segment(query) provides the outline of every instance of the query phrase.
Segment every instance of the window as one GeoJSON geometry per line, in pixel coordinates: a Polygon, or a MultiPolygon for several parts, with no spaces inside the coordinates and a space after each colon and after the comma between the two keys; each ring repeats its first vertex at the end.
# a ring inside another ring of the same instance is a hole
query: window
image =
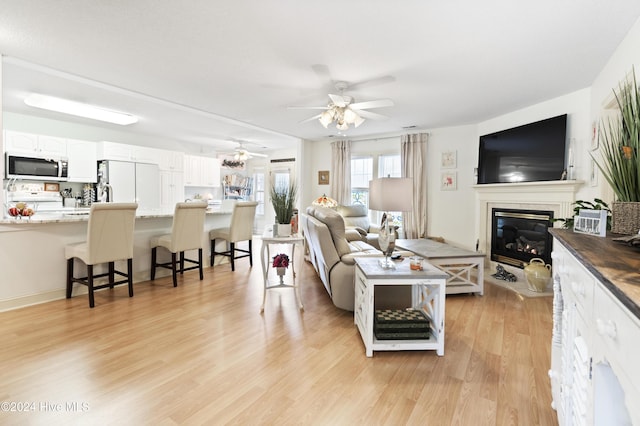
{"type": "Polygon", "coordinates": [[[258,205],[256,207],[256,215],[264,215],[265,186],[265,173],[261,170],[254,173],[254,201],[258,201],[258,205]]]}
{"type": "MultiPolygon", "coordinates": [[[[351,159],[351,204],[358,204],[369,205],[369,181],[372,180],[374,175],[378,177],[401,177],[400,154],[393,155],[380,155],[376,157],[355,157],[351,159]]],[[[393,224],[402,227],[402,212],[389,212],[393,224]]],[[[383,212],[372,212],[370,214],[373,223],[380,223],[383,212]]]]}
{"type": "Polygon", "coordinates": [[[378,169],[378,177],[401,177],[401,172],[400,155],[382,155],[384,156],[379,156],[378,161],[379,166],[378,169]]]}
{"type": "Polygon", "coordinates": [[[351,204],[362,204],[368,206],[368,194],[369,182],[373,176],[373,157],[365,157],[363,158],[351,158],[351,204]]]}

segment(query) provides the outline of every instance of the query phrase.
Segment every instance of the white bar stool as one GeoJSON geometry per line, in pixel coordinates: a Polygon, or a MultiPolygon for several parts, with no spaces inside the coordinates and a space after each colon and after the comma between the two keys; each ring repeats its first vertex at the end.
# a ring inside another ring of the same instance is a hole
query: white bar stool
{"type": "Polygon", "coordinates": [[[67,263],[66,298],[72,297],[73,282],[88,286],[89,302],[91,308],[95,307],[94,296],[94,290],[108,287],[112,288],[116,285],[127,283],[129,288],[129,297],[133,297],[133,273],[132,269],[133,247],[133,233],[137,203],[94,203],[91,207],[88,223],[86,242],[72,244],[65,247],[65,256],[67,263]],[[74,278],[74,261],[75,257],[84,262],[87,268],[87,277],[74,278]],[[115,270],[115,261],[127,259],[127,274],[115,270]],[[93,265],[108,263],[108,272],[95,275],[93,271],[93,265]],[[95,286],[94,279],[108,276],[108,283],[95,286]],[[119,281],[115,281],[116,274],[127,278],[119,281]]]}
{"type": "Polygon", "coordinates": [[[182,274],[186,271],[198,268],[200,275],[200,280],[203,280],[202,245],[204,230],[204,223],[206,211],[208,204],[201,202],[185,202],[181,203],[177,203],[175,207],[171,234],[166,234],[153,237],[150,240],[150,245],[152,249],[151,270],[151,280],[155,279],[156,268],[161,267],[172,270],[173,286],[177,288],[177,271],[182,274]],[[163,247],[171,253],[171,262],[157,263],[157,247],[163,247]],[[186,259],[184,253],[187,250],[193,250],[198,249],[198,260],[186,259]],[[176,253],[180,254],[180,261],[179,269],[177,268],[176,253]],[[185,268],[185,261],[195,265],[185,268]]]}

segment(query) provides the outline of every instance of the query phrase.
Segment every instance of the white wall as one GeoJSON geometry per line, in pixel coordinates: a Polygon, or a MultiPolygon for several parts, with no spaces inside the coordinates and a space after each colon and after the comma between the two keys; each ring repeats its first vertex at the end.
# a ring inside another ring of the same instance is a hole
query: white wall
{"type": "Polygon", "coordinates": [[[475,213],[474,204],[475,194],[472,187],[474,183],[474,169],[477,164],[478,148],[476,125],[463,126],[433,129],[429,131],[427,160],[428,170],[427,176],[428,198],[427,207],[428,235],[442,237],[448,242],[467,249],[475,249],[476,238],[475,227],[475,213]],[[442,172],[456,172],[457,181],[456,190],[441,190],[441,184],[442,172]],[[452,169],[442,169],[441,164],[441,158],[444,151],[456,151],[457,165],[452,169]]]}

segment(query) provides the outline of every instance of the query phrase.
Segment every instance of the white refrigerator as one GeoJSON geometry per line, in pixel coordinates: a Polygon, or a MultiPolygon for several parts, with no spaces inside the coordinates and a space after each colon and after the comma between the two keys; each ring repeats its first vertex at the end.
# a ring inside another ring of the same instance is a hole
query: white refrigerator
{"type": "Polygon", "coordinates": [[[104,166],[103,170],[99,165],[99,171],[104,170],[104,175],[105,181],[112,187],[112,202],[138,202],[138,211],[160,210],[160,178],[158,165],[154,164],[129,162],[123,161],[106,160],[101,162],[104,166]]]}

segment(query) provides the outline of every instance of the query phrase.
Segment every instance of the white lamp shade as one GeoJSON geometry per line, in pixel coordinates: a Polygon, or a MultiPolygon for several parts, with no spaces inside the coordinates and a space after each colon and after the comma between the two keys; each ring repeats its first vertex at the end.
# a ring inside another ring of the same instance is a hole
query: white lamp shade
{"type": "Polygon", "coordinates": [[[388,212],[393,211],[412,211],[413,187],[411,178],[394,178],[388,177],[371,180],[369,184],[369,209],[388,212]]]}

